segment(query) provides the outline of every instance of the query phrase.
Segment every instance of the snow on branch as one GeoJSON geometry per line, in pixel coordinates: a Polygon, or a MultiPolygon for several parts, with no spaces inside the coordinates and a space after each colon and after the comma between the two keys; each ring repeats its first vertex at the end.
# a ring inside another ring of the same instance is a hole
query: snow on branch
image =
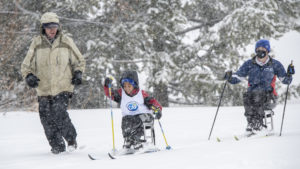
{"type": "Polygon", "coordinates": [[[41,18],[40,17],[40,15],[36,13],[29,11],[25,9],[21,6],[20,5],[16,0],[13,1],[17,8],[23,12],[23,13],[32,15],[34,17],[37,19],[41,18]]]}
{"type": "Polygon", "coordinates": [[[204,26],[203,25],[202,23],[201,25],[199,25],[186,29],[182,31],[174,33],[177,35],[181,35],[194,30],[199,29],[204,26]]]}
{"type": "Polygon", "coordinates": [[[193,19],[189,19],[189,21],[198,22],[202,24],[192,27],[188,28],[182,31],[174,33],[177,35],[181,35],[194,30],[199,29],[205,26],[212,26],[219,22],[223,20],[223,18],[219,18],[221,19],[215,19],[209,22],[206,22],[201,20],[193,19]]]}
{"type": "Polygon", "coordinates": [[[5,34],[9,33],[18,34],[38,34],[38,32],[34,32],[24,31],[0,31],[0,33],[5,33],[5,34]]]}
{"type": "Polygon", "coordinates": [[[10,14],[21,15],[25,14],[22,12],[8,11],[0,11],[0,14],[10,14]]]}
{"type": "Polygon", "coordinates": [[[84,23],[90,23],[102,26],[108,28],[111,26],[108,24],[103,23],[99,22],[91,21],[90,20],[78,19],[68,18],[59,16],[60,19],[64,19],[65,20],[77,22],[84,23]]]}
{"type": "MultiPolygon", "coordinates": [[[[13,1],[16,6],[21,12],[9,11],[0,11],[1,14],[16,14],[20,15],[23,14],[27,14],[32,15],[35,19],[39,20],[40,16],[40,14],[32,12],[32,11],[27,10],[20,5],[16,0],[13,1]]],[[[92,21],[88,20],[80,19],[76,19],[64,17],[59,16],[60,19],[62,19],[75,22],[80,23],[90,23],[102,26],[108,28],[110,27],[108,26],[110,25],[106,24],[99,22],[92,21]]]]}
{"type": "Polygon", "coordinates": [[[137,60],[112,60],[109,62],[116,63],[132,63],[147,62],[156,62],[156,60],[152,59],[139,59],[137,60]]]}
{"type": "Polygon", "coordinates": [[[201,102],[192,102],[181,100],[180,100],[169,98],[169,103],[171,103],[181,105],[202,105],[205,103],[201,102]]]}

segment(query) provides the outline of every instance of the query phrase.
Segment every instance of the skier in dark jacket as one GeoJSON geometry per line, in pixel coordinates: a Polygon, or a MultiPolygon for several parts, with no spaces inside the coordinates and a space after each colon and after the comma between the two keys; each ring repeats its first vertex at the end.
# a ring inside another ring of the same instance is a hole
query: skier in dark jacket
{"type": "MultiPolygon", "coordinates": [[[[122,131],[123,137],[125,141],[124,148],[128,149],[132,148],[136,150],[143,147],[142,143],[146,141],[141,139],[144,135],[144,129],[143,122],[153,122],[154,118],[160,119],[162,115],[161,112],[163,107],[154,98],[149,96],[144,90],[139,89],[139,84],[138,75],[136,71],[125,71],[122,75],[120,80],[121,88],[116,90],[112,90],[111,95],[112,100],[120,104],[121,109],[123,118],[122,119],[122,131]],[[154,116],[153,118],[153,109],[156,109],[154,116]]],[[[111,78],[106,78],[104,83],[104,90],[107,97],[109,97],[109,84],[113,83],[111,78]]]]}
{"type": "Polygon", "coordinates": [[[261,40],[257,41],[255,48],[256,56],[251,59],[247,60],[239,69],[236,73],[232,73],[232,71],[227,71],[224,77],[228,82],[232,84],[236,84],[240,82],[248,76],[248,88],[247,92],[243,94],[243,99],[245,111],[245,115],[247,119],[248,125],[245,131],[252,132],[255,130],[260,131],[263,127],[267,127],[263,123],[264,114],[264,110],[272,110],[276,106],[277,94],[275,88],[276,75],[283,84],[290,84],[292,81],[292,74],[294,74],[294,66],[290,64],[286,72],[282,64],[278,61],[272,58],[268,55],[270,51],[270,44],[268,40],[261,40]]]}

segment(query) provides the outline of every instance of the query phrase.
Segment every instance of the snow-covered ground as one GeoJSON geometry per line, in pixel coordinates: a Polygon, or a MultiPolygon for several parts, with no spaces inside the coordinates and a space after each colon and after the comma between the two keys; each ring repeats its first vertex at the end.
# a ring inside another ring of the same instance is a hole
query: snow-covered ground
{"type": "MultiPolygon", "coordinates": [[[[81,169],[92,169],[96,168],[109,169],[113,168],[118,169],[153,169],[200,169],[281,169],[300,169],[300,130],[299,115],[300,104],[289,104],[287,105],[282,137],[278,136],[280,129],[283,107],[281,104],[275,110],[275,136],[260,138],[251,138],[235,141],[232,136],[242,134],[246,125],[246,121],[243,115],[243,107],[221,107],[220,109],[210,141],[208,141],[208,137],[216,110],[216,107],[188,107],[166,108],[163,111],[163,116],[161,122],[165,132],[168,143],[172,146],[173,150],[165,151],[154,153],[129,156],[124,156],[116,160],[112,160],[106,155],[112,148],[112,141],[110,111],[109,109],[86,110],[70,110],[70,115],[78,133],[78,141],[80,149],[74,152],[57,155],[50,154],[50,148],[43,133],[38,114],[30,112],[16,112],[0,113],[0,169],[81,169]],[[87,156],[88,152],[100,157],[99,161],[92,161],[87,156]],[[216,137],[218,137],[223,141],[217,142],[216,137]]],[[[116,147],[120,149],[123,142],[120,126],[121,120],[121,114],[119,109],[113,109],[114,115],[116,147]]],[[[159,126],[156,121],[156,135],[158,147],[164,149],[165,145],[159,126]]]]}

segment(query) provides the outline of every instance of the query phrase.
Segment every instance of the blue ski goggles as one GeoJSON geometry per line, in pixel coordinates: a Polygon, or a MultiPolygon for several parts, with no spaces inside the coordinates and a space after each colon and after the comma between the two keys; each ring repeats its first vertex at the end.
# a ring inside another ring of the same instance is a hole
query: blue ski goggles
{"type": "Polygon", "coordinates": [[[126,82],[130,83],[133,87],[136,87],[136,82],[135,84],[134,80],[127,78],[126,79],[122,79],[121,84],[123,87],[125,82],[126,82]]]}

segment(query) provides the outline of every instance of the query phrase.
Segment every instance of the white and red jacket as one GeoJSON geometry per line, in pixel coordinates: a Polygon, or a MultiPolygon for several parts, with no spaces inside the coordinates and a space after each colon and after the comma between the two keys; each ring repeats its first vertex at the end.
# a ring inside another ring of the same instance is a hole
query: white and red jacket
{"type": "MultiPolygon", "coordinates": [[[[157,100],[152,97],[150,97],[148,93],[143,90],[141,90],[138,88],[133,89],[133,91],[129,94],[128,94],[121,88],[117,89],[119,90],[112,90],[112,100],[116,102],[121,104],[122,115],[124,116],[129,115],[133,115],[145,113],[152,113],[151,106],[158,107],[161,111],[163,107],[159,104],[157,100]]],[[[109,98],[109,90],[107,86],[104,86],[105,95],[109,98]]]]}

